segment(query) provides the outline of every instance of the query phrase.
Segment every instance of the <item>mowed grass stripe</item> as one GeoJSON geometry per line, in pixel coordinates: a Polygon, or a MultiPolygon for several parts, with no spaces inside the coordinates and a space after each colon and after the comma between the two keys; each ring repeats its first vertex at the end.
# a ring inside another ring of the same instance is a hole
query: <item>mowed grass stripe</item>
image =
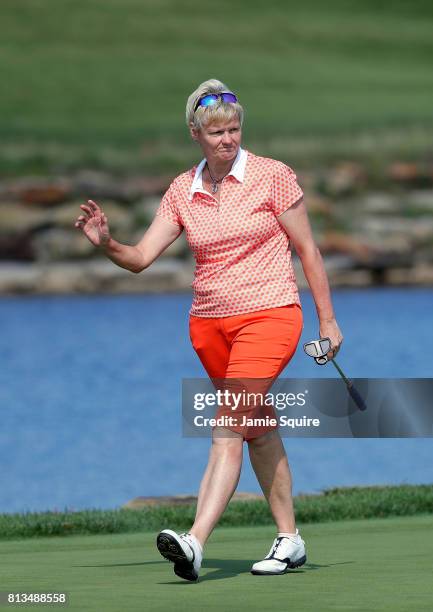
{"type": "Polygon", "coordinates": [[[431,560],[433,553],[433,516],[411,517],[349,521],[299,526],[306,542],[308,559],[306,565],[283,576],[266,577],[252,576],[249,572],[251,564],[266,554],[275,535],[273,527],[216,528],[207,546],[199,583],[186,583],[173,575],[172,566],[161,558],[155,547],[155,534],[86,536],[6,542],[1,546],[2,572],[2,590],[66,590],[70,596],[70,610],[115,612],[124,609],[131,610],[245,610],[289,609],[306,610],[376,610],[385,611],[430,610],[433,593],[431,583],[431,560]]]}
{"type": "Polygon", "coordinates": [[[249,137],[263,139],[285,135],[341,133],[389,127],[423,125],[433,128],[431,109],[433,44],[431,34],[433,14],[430,4],[420,0],[391,3],[307,0],[301,6],[293,1],[270,3],[222,0],[218,3],[126,0],[69,0],[55,4],[33,0],[2,0],[0,13],[3,26],[0,44],[0,69],[7,84],[0,99],[0,134],[8,141],[39,139],[46,141],[135,144],[150,139],[188,142],[183,120],[186,97],[198,82],[215,75],[235,87],[248,111],[249,137]]]}

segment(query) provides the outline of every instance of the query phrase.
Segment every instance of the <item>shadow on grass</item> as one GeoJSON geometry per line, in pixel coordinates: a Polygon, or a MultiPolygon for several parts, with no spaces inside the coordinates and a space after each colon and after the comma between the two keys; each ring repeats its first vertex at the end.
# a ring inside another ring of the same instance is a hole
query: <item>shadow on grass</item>
{"type": "MultiPolygon", "coordinates": [[[[234,560],[208,559],[203,562],[203,569],[212,568],[214,571],[199,577],[200,582],[223,579],[232,578],[245,573],[250,573],[251,567],[258,560],[234,560]]],[[[306,563],[305,565],[299,568],[287,571],[284,575],[289,574],[303,574],[306,572],[341,564],[342,563],[330,564],[320,564],[306,563]]],[[[261,576],[259,575],[254,578],[261,578],[261,576]]],[[[347,561],[346,563],[354,563],[351,561],[347,561]]]]}
{"type": "Polygon", "coordinates": [[[145,561],[141,562],[121,563],[104,564],[90,565],[75,565],[71,567],[86,567],[91,568],[91,567],[95,568],[102,567],[100,568],[109,567],[118,567],[137,566],[141,566],[161,564],[167,563],[167,560],[162,560],[158,561],[145,561]]]}
{"type": "MultiPolygon", "coordinates": [[[[215,580],[234,578],[239,575],[249,573],[252,566],[257,560],[236,560],[206,559],[203,564],[202,568],[215,570],[200,576],[199,582],[203,582],[215,580]]],[[[92,567],[97,568],[139,566],[166,564],[169,571],[172,569],[164,559],[160,561],[151,561],[111,564],[85,565],[77,565],[73,567],[92,567]]],[[[313,571],[338,565],[355,563],[352,561],[324,564],[307,563],[299,569],[289,570],[283,575],[290,574],[303,574],[306,572],[313,571]]],[[[158,583],[159,584],[173,585],[186,584],[194,584],[194,582],[184,581],[181,579],[177,579],[158,583]]]]}

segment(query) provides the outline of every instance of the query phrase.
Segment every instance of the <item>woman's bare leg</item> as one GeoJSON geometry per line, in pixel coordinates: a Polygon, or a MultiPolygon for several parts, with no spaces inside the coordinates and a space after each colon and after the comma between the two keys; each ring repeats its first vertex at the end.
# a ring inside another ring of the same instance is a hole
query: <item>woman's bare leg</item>
{"type": "Polygon", "coordinates": [[[239,434],[223,428],[215,428],[213,433],[212,444],[210,451],[208,464],[200,486],[195,520],[190,532],[204,545],[231,498],[238,484],[241,471],[243,450],[243,437],[239,434]]]}
{"type": "Polygon", "coordinates": [[[292,495],[292,479],[286,453],[279,432],[275,430],[248,441],[249,454],[251,463],[263,492],[268,502],[279,532],[294,533],[296,532],[292,495]]]}

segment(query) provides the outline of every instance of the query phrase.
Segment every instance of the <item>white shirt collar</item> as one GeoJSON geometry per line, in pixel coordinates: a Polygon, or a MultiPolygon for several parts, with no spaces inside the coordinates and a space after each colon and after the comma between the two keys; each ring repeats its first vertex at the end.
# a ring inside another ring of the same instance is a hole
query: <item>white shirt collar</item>
{"type": "MultiPolygon", "coordinates": [[[[231,175],[240,182],[243,182],[247,160],[247,151],[239,147],[238,153],[234,161],[231,169],[227,176],[231,175]]],[[[192,200],[194,193],[197,192],[208,193],[203,189],[202,173],[207,160],[204,158],[197,166],[191,187],[189,199],[192,200]]]]}

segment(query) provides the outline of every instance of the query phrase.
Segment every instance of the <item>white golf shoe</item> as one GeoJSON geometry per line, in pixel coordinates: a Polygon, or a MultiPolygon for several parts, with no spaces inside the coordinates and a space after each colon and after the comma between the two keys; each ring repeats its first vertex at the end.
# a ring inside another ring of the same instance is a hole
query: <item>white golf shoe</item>
{"type": "Polygon", "coordinates": [[[297,529],[295,535],[279,535],[274,541],[270,551],[264,560],[256,563],[252,566],[251,573],[257,575],[276,575],[286,573],[288,569],[294,569],[303,565],[306,561],[305,543],[300,536],[297,529]]]}
{"type": "Polygon", "coordinates": [[[194,581],[198,580],[198,576],[202,561],[202,557],[203,551],[200,543],[194,535],[187,533],[178,534],[172,530],[166,529],[160,532],[157,537],[157,547],[162,556],[174,563],[174,573],[185,580],[194,581]]]}

